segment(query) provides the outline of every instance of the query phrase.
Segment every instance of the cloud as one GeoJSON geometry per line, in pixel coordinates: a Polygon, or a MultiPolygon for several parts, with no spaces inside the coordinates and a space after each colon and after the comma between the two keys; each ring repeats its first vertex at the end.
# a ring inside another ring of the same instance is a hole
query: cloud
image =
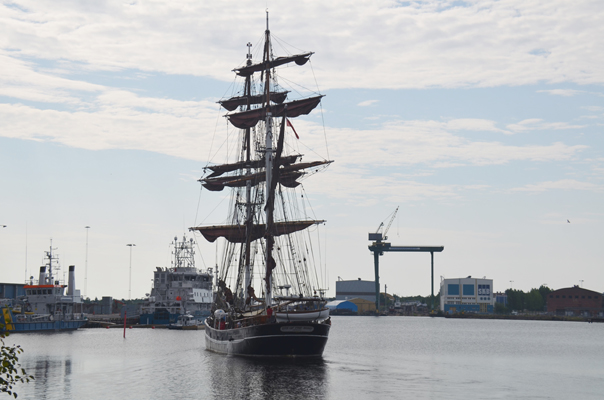
{"type": "MultiPolygon", "coordinates": [[[[315,76],[324,88],[406,88],[520,85],[547,82],[604,83],[604,42],[597,39],[604,36],[604,16],[598,1],[564,1],[477,0],[460,3],[452,0],[397,3],[387,0],[372,2],[358,0],[350,2],[281,2],[271,10],[271,30],[278,38],[275,42],[275,54],[281,54],[288,50],[285,43],[307,46],[320,61],[313,73],[297,68],[287,69],[293,80],[302,79],[307,87],[314,87],[315,76]]],[[[15,57],[60,61],[64,73],[76,70],[114,70],[126,69],[173,74],[203,75],[226,81],[232,80],[231,69],[245,61],[246,43],[252,41],[256,61],[261,53],[259,44],[264,28],[264,15],[255,4],[230,1],[215,3],[190,1],[178,2],[97,2],[93,4],[58,0],[50,3],[31,0],[22,0],[19,8],[2,4],[3,34],[0,38],[0,48],[13,51],[15,57]]]]}
{"type": "Polygon", "coordinates": [[[567,97],[571,97],[581,93],[585,93],[585,91],[570,89],[552,89],[550,90],[540,90],[536,92],[541,93],[548,93],[552,95],[555,95],[567,97]]]}
{"type": "Polygon", "coordinates": [[[508,134],[511,132],[504,130],[500,129],[496,127],[496,122],[491,120],[477,119],[470,119],[466,118],[464,119],[455,119],[451,120],[446,123],[446,129],[458,131],[460,130],[473,131],[486,131],[499,132],[508,134]]]}
{"type": "MultiPolygon", "coordinates": [[[[449,128],[449,122],[412,120],[391,122],[373,130],[356,130],[348,128],[328,128],[328,132],[331,156],[338,160],[338,164],[357,165],[370,165],[376,167],[388,167],[418,165],[433,167],[500,165],[515,161],[531,161],[536,162],[569,160],[588,147],[584,145],[568,145],[558,142],[547,145],[510,145],[495,141],[474,141],[454,134],[449,128]]],[[[305,122],[304,129],[317,139],[308,145],[314,148],[320,146],[321,128],[305,122]]],[[[452,124],[458,128],[465,124],[452,124]]],[[[486,124],[488,128],[494,125],[486,124]]],[[[473,128],[477,126],[470,124],[473,128]]]]}
{"type": "Polygon", "coordinates": [[[543,192],[551,190],[573,190],[594,191],[601,192],[603,187],[589,182],[582,182],[570,179],[566,179],[564,180],[542,182],[537,184],[531,184],[511,189],[514,192],[543,192]]]}
{"type": "Polygon", "coordinates": [[[603,97],[604,95],[604,94],[597,92],[591,92],[582,90],[568,89],[553,89],[549,90],[540,90],[536,92],[541,93],[548,93],[552,95],[555,95],[567,97],[571,97],[580,94],[587,94],[594,95],[599,97],[603,97]]]}
{"type": "Polygon", "coordinates": [[[557,122],[549,123],[545,122],[541,119],[526,119],[514,124],[510,124],[506,127],[511,131],[516,132],[522,132],[536,130],[557,130],[574,129],[578,129],[585,128],[585,125],[572,125],[565,122],[557,122]]]}
{"type": "Polygon", "coordinates": [[[370,106],[378,102],[380,100],[368,100],[361,102],[356,105],[362,107],[370,106]]]}

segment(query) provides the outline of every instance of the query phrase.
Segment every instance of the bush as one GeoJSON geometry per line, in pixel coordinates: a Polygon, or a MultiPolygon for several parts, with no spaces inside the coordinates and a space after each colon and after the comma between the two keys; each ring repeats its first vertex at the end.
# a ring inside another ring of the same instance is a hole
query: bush
{"type": "Polygon", "coordinates": [[[19,354],[23,353],[23,349],[18,345],[12,346],[5,345],[4,339],[9,333],[2,333],[0,336],[1,349],[0,358],[0,391],[12,395],[15,399],[18,396],[13,387],[16,383],[25,383],[35,379],[34,377],[26,373],[25,369],[21,368],[19,363],[18,356],[19,354]]]}

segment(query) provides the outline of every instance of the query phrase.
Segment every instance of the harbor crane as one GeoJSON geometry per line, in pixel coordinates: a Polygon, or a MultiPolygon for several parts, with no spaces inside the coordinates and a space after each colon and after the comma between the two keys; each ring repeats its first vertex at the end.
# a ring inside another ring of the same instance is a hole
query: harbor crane
{"type": "Polygon", "coordinates": [[[386,252],[430,252],[431,256],[431,288],[432,286],[431,308],[433,311],[434,307],[434,252],[441,252],[444,250],[444,246],[393,246],[388,242],[384,241],[388,239],[387,234],[394,219],[398,211],[399,207],[397,207],[392,216],[385,230],[381,234],[380,230],[384,225],[383,221],[379,226],[375,233],[368,233],[368,239],[373,242],[368,247],[371,252],[373,252],[374,259],[376,298],[376,310],[379,316],[380,302],[379,267],[379,256],[382,256],[386,252]]]}

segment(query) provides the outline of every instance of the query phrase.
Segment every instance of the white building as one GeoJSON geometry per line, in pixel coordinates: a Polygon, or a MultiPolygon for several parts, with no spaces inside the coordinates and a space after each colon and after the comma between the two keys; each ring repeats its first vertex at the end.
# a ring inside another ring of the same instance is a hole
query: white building
{"type": "Polygon", "coordinates": [[[440,294],[440,307],[441,311],[450,313],[463,312],[486,313],[493,313],[494,304],[495,300],[493,294],[493,279],[480,279],[469,276],[467,278],[441,279],[440,294]]]}

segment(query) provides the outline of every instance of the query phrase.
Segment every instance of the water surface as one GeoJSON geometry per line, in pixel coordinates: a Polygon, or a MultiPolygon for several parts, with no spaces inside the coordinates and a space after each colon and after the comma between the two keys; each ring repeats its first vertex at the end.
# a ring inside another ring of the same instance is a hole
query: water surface
{"type": "Polygon", "coordinates": [[[128,329],[124,340],[122,329],[90,329],[54,334],[12,334],[5,342],[21,344],[25,350],[20,362],[37,380],[17,387],[20,399],[253,399],[459,399],[598,399],[604,397],[604,325],[573,322],[452,319],[411,317],[332,317],[332,329],[322,360],[268,360],[228,357],[205,351],[204,331],[175,331],[163,329],[128,329]]]}

